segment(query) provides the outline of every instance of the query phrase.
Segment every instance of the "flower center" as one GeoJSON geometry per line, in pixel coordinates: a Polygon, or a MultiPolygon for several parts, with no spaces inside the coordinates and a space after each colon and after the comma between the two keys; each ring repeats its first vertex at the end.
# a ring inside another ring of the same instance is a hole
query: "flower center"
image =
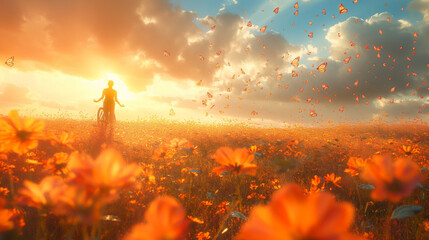
{"type": "Polygon", "coordinates": [[[29,132],[24,130],[21,130],[17,131],[16,135],[18,139],[22,142],[24,142],[30,139],[30,138],[32,134],[32,132],[29,132]]]}
{"type": "Polygon", "coordinates": [[[391,182],[386,185],[386,189],[390,192],[395,193],[399,193],[403,191],[404,187],[402,182],[395,178],[394,178],[392,182],[391,182]]]}

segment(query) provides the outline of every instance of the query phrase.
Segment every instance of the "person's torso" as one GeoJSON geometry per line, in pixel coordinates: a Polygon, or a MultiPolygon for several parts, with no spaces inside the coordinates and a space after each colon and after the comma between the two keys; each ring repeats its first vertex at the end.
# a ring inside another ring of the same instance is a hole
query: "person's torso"
{"type": "Polygon", "coordinates": [[[114,103],[114,99],[116,95],[116,90],[108,88],[104,89],[105,98],[104,101],[106,103],[114,103]]]}

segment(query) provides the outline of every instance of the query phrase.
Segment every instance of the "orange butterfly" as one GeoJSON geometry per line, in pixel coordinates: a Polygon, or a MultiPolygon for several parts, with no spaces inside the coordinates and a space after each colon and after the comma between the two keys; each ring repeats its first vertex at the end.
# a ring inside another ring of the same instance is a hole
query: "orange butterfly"
{"type": "Polygon", "coordinates": [[[312,117],[316,117],[317,115],[317,114],[314,110],[310,110],[310,116],[312,117]]]}
{"type": "Polygon", "coordinates": [[[298,77],[298,75],[293,69],[292,72],[292,77],[298,77]]]}
{"type": "Polygon", "coordinates": [[[341,3],[339,6],[339,13],[342,14],[349,12],[348,11],[341,3]]]}
{"type": "Polygon", "coordinates": [[[260,32],[263,33],[264,33],[267,27],[268,26],[262,26],[264,27],[260,28],[260,32]]]}
{"type": "Polygon", "coordinates": [[[252,24],[250,20],[247,25],[248,27],[252,27],[252,24]]]}
{"type": "Polygon", "coordinates": [[[279,10],[279,7],[278,7],[276,8],[275,8],[273,12],[277,14],[278,14],[279,10]]]}
{"type": "Polygon", "coordinates": [[[309,35],[308,33],[308,37],[313,38],[313,33],[312,31],[309,35]]]}
{"type": "Polygon", "coordinates": [[[299,56],[295,58],[291,63],[291,65],[295,66],[296,67],[300,66],[299,65],[300,56],[299,58],[299,56]]]}
{"type": "Polygon", "coordinates": [[[298,3],[297,1],[294,5],[294,8],[297,9],[298,9],[298,3]]]}
{"type": "Polygon", "coordinates": [[[318,68],[317,66],[317,70],[322,73],[324,73],[326,70],[327,62],[322,63],[318,68]]]}
{"type": "Polygon", "coordinates": [[[327,10],[323,9],[322,14],[325,15],[326,15],[326,11],[327,10]]]}
{"type": "Polygon", "coordinates": [[[13,67],[14,65],[14,56],[11,57],[5,61],[5,64],[10,67],[13,67]]]}
{"type": "Polygon", "coordinates": [[[351,58],[352,57],[349,57],[343,60],[345,64],[348,64],[351,58]]]}
{"type": "Polygon", "coordinates": [[[297,9],[294,13],[294,15],[298,15],[298,11],[297,9]]]}
{"type": "Polygon", "coordinates": [[[329,88],[328,86],[322,83],[322,88],[325,90],[329,88]]]}
{"type": "Polygon", "coordinates": [[[341,112],[345,111],[344,110],[344,107],[342,107],[338,110],[341,112]]]}
{"type": "Polygon", "coordinates": [[[211,93],[207,92],[208,99],[209,98],[213,98],[213,95],[211,93]]]}
{"type": "Polygon", "coordinates": [[[168,57],[169,55],[170,57],[170,52],[166,51],[168,50],[163,50],[165,51],[163,52],[164,56],[168,57]]]}

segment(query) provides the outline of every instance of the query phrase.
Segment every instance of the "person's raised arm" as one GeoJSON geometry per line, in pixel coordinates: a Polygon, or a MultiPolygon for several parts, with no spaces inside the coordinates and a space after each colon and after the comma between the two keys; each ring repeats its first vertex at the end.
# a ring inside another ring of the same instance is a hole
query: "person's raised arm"
{"type": "Polygon", "coordinates": [[[119,103],[121,102],[119,102],[117,97],[117,93],[115,91],[115,96],[114,96],[116,104],[117,102],[119,106],[123,107],[125,106],[119,103]]]}
{"type": "Polygon", "coordinates": [[[94,99],[94,102],[98,102],[102,100],[105,96],[105,92],[104,89],[102,95],[98,100],[94,99]]]}

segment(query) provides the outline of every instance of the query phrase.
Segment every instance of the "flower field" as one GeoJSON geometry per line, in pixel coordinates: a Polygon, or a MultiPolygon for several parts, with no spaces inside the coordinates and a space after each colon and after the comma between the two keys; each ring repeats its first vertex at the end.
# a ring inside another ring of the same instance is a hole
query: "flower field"
{"type": "Polygon", "coordinates": [[[122,239],[126,240],[149,239],[418,239],[429,239],[429,216],[428,207],[429,128],[426,124],[409,122],[398,124],[374,123],[317,127],[271,128],[257,128],[238,124],[208,125],[192,122],[145,121],[137,122],[118,122],[113,129],[105,129],[90,121],[64,120],[40,120],[21,117],[13,111],[0,121],[0,239],[122,239]]]}

